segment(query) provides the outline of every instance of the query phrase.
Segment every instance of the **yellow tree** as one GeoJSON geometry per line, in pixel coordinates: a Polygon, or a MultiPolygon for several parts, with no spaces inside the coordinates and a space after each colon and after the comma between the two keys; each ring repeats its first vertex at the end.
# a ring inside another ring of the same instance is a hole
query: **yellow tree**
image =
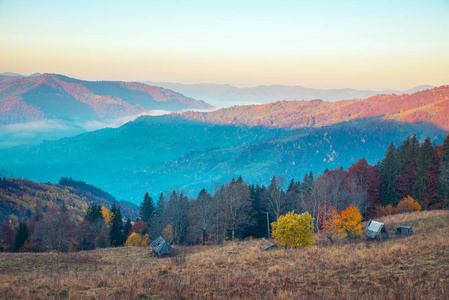
{"type": "Polygon", "coordinates": [[[277,221],[272,223],[272,235],[276,240],[277,243],[284,246],[301,247],[310,246],[314,244],[314,240],[313,229],[314,229],[313,222],[314,220],[308,212],[301,214],[296,214],[292,211],[284,215],[280,215],[277,221]]]}
{"type": "Polygon", "coordinates": [[[363,218],[358,208],[354,205],[350,205],[350,206],[340,212],[340,214],[335,222],[337,231],[340,235],[347,236],[350,238],[354,238],[361,235],[363,233],[362,226],[362,220],[363,218]]]}
{"type": "Polygon", "coordinates": [[[101,213],[102,215],[107,228],[110,228],[112,223],[112,218],[113,220],[114,215],[110,210],[103,206],[101,208],[101,213]]]}
{"type": "Polygon", "coordinates": [[[125,246],[148,246],[149,244],[149,238],[148,234],[146,234],[143,236],[137,233],[133,232],[127,239],[125,246]]]}
{"type": "Polygon", "coordinates": [[[171,244],[172,242],[173,244],[173,229],[172,225],[168,224],[164,229],[162,233],[163,236],[166,241],[171,244]]]}

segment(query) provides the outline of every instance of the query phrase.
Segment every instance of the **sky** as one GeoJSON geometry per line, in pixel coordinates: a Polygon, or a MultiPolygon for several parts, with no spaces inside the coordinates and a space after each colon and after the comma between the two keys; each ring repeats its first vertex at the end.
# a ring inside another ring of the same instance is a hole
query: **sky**
{"type": "Polygon", "coordinates": [[[296,85],[315,88],[406,89],[425,84],[437,86],[449,83],[449,0],[405,1],[401,0],[353,1],[232,1],[154,1],[150,0],[118,1],[113,0],[105,1],[0,0],[0,72],[12,72],[28,75],[34,73],[56,73],[87,80],[159,81],[185,83],[226,83],[242,87],[273,84],[296,85]]]}

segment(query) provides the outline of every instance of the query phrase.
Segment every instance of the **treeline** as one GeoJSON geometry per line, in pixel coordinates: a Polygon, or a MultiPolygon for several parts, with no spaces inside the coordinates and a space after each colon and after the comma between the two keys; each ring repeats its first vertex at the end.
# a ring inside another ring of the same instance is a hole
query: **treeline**
{"type": "Polygon", "coordinates": [[[127,234],[129,235],[132,225],[129,217],[124,225],[120,207],[114,203],[110,209],[94,203],[89,206],[82,220],[78,220],[72,211],[68,210],[64,203],[57,209],[49,209],[47,212],[37,209],[31,220],[26,221],[22,220],[15,224],[13,219],[8,222],[2,222],[0,230],[0,251],[27,252],[40,252],[56,250],[61,252],[89,250],[113,246],[121,246],[125,243],[127,234]]]}
{"type": "Polygon", "coordinates": [[[316,232],[322,228],[320,215],[325,214],[334,207],[339,212],[353,205],[359,209],[365,219],[387,214],[425,209],[434,209],[449,208],[449,135],[445,138],[443,145],[437,146],[428,137],[421,145],[415,135],[406,138],[397,148],[392,144],[388,147],[384,158],[375,165],[369,165],[364,157],[345,170],[341,169],[326,170],[315,179],[312,171],[303,177],[302,181],[291,179],[284,191],[284,178],[273,176],[270,185],[248,184],[240,177],[220,186],[212,195],[203,189],[196,198],[190,200],[182,193],[174,191],[169,195],[160,194],[156,205],[147,193],[141,207],[141,217],[148,225],[151,240],[162,234],[175,244],[220,243],[227,239],[254,237],[262,237],[268,234],[268,223],[291,211],[298,213],[309,212],[314,219],[316,232]]]}
{"type": "Polygon", "coordinates": [[[436,146],[428,137],[421,145],[415,136],[408,137],[396,148],[392,143],[388,148],[384,158],[375,165],[369,165],[364,157],[345,170],[341,167],[333,170],[326,170],[316,178],[311,171],[300,180],[290,179],[287,185],[283,177],[273,176],[269,185],[247,184],[241,176],[215,188],[211,194],[203,188],[195,199],[189,199],[182,191],[173,191],[168,194],[160,193],[156,201],[146,192],[140,207],[139,216],[133,224],[129,218],[124,223],[120,208],[114,203],[111,209],[95,204],[89,206],[83,220],[78,222],[73,221],[63,207],[58,211],[42,217],[37,213],[33,220],[13,228],[4,222],[0,238],[9,249],[42,251],[53,249],[61,251],[94,249],[95,247],[148,245],[150,241],[161,235],[171,243],[178,245],[185,244],[211,244],[222,243],[227,240],[242,239],[249,237],[261,238],[268,235],[270,223],[289,212],[301,213],[308,212],[314,220],[314,230],[319,231],[325,229],[326,216],[339,213],[350,207],[356,207],[365,219],[391,213],[433,209],[449,208],[449,134],[441,146],[436,146]],[[20,247],[12,242],[11,232],[16,234],[14,240],[24,242],[20,247]],[[26,240],[18,232],[25,232],[25,227],[29,232],[26,240]],[[56,245],[51,242],[60,239],[56,245]]]}
{"type": "Polygon", "coordinates": [[[75,180],[70,177],[61,177],[58,184],[60,185],[69,186],[75,188],[80,189],[84,191],[89,192],[93,195],[106,199],[112,202],[116,201],[115,197],[114,197],[110,194],[100,189],[93,185],[92,185],[80,180],[75,180]]]}

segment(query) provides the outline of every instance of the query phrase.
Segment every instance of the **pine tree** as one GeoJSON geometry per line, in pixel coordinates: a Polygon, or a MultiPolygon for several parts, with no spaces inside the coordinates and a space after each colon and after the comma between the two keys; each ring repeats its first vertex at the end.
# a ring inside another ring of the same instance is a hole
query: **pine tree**
{"type": "Polygon", "coordinates": [[[19,225],[15,238],[15,241],[13,251],[15,252],[19,252],[21,248],[25,243],[29,237],[29,231],[27,226],[24,222],[20,222],[19,225]]]}
{"type": "Polygon", "coordinates": [[[391,143],[387,150],[385,157],[381,162],[380,175],[380,188],[381,204],[384,205],[392,204],[395,206],[399,201],[399,193],[397,189],[396,182],[396,178],[398,171],[397,163],[396,158],[396,152],[393,143],[391,143]]]}
{"type": "MultiPolygon", "coordinates": [[[[124,228],[123,225],[122,217],[120,207],[116,207],[116,212],[113,217],[109,236],[111,245],[116,247],[121,246],[126,242],[125,237],[123,231],[124,228]]],[[[114,209],[115,204],[115,202],[113,207],[114,209]]]]}
{"type": "Polygon", "coordinates": [[[149,195],[146,191],[143,202],[141,203],[140,210],[140,214],[141,220],[149,224],[151,224],[151,221],[153,217],[154,211],[155,213],[155,208],[153,200],[149,195]]]}
{"type": "Polygon", "coordinates": [[[128,216],[126,223],[125,222],[124,232],[124,236],[127,238],[129,235],[132,228],[132,226],[130,218],[128,216]]]}
{"type": "Polygon", "coordinates": [[[314,182],[313,174],[311,171],[309,174],[305,174],[305,176],[304,176],[300,190],[301,193],[306,194],[310,193],[310,192],[312,188],[313,180],[314,182]]]}
{"type": "Polygon", "coordinates": [[[426,186],[424,190],[422,195],[424,204],[425,204],[425,209],[429,209],[435,206],[441,208],[437,203],[439,199],[437,189],[439,168],[439,156],[436,150],[433,154],[432,165],[429,170],[424,172],[426,177],[426,186]]]}
{"type": "Polygon", "coordinates": [[[156,217],[158,217],[162,216],[165,210],[167,204],[166,201],[164,194],[161,192],[158,200],[155,215],[156,213],[156,217]]]}
{"type": "Polygon", "coordinates": [[[286,193],[289,194],[291,192],[295,193],[299,193],[300,187],[300,183],[299,181],[295,182],[294,178],[292,178],[287,188],[286,193]]]}
{"type": "Polygon", "coordinates": [[[442,145],[441,150],[439,161],[438,172],[439,170],[438,179],[438,192],[440,199],[445,200],[449,199],[449,133],[445,138],[442,145]]]}
{"type": "Polygon", "coordinates": [[[431,141],[429,137],[427,137],[424,142],[418,150],[418,154],[416,160],[416,168],[415,173],[416,179],[414,183],[412,188],[413,194],[413,198],[419,202],[422,207],[425,207],[424,203],[423,194],[428,184],[426,172],[428,172],[431,170],[433,163],[433,156],[434,150],[432,146],[431,141]]]}
{"type": "Polygon", "coordinates": [[[85,220],[90,222],[94,222],[98,220],[103,220],[103,217],[101,211],[101,205],[100,205],[93,203],[87,208],[87,209],[86,213],[84,217],[85,220]]]}

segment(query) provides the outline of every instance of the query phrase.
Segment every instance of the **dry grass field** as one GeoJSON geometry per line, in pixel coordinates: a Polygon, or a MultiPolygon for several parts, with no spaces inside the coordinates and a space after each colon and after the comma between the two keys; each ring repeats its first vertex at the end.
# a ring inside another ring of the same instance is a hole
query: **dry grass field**
{"type": "Polygon", "coordinates": [[[141,247],[98,249],[94,251],[73,253],[28,253],[20,254],[6,253],[0,254],[0,298],[5,299],[200,299],[294,299],[307,298],[316,299],[327,298],[350,299],[449,299],[449,211],[432,211],[383,217],[391,236],[395,225],[414,225],[415,235],[383,242],[368,242],[363,238],[356,241],[338,241],[331,247],[325,239],[318,238],[316,245],[306,249],[276,249],[263,252],[259,249],[265,245],[260,241],[249,241],[215,246],[177,247],[177,257],[159,259],[152,257],[149,248],[141,247]]]}

